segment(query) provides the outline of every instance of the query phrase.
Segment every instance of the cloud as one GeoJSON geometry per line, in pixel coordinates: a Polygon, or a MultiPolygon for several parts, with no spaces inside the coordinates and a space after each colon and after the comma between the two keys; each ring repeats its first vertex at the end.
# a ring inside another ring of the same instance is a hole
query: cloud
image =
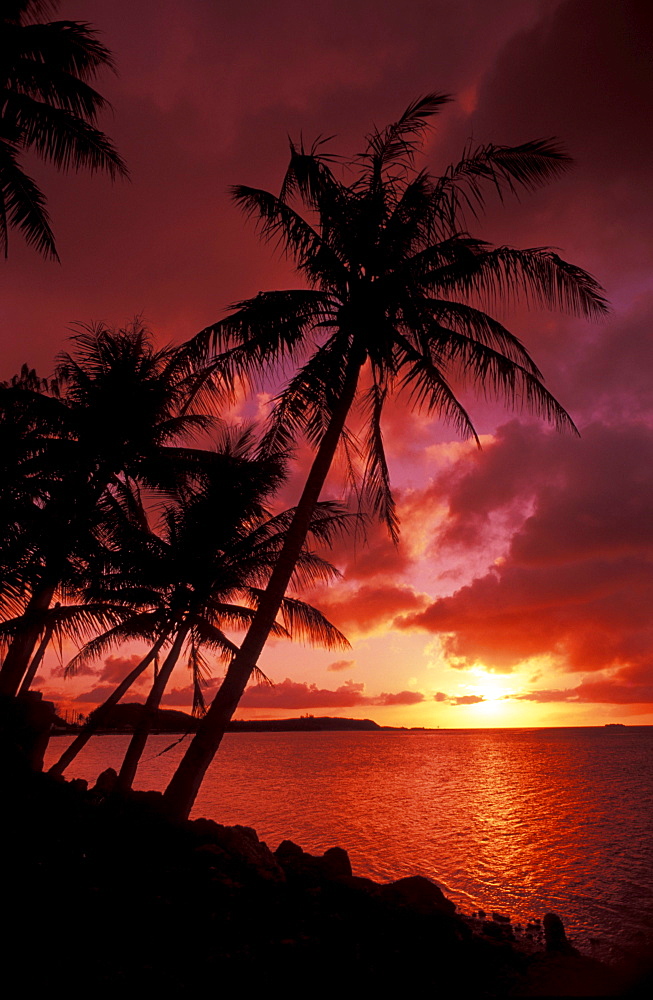
{"type": "MultiPolygon", "coordinates": [[[[438,598],[426,608],[400,616],[394,626],[438,633],[448,664],[463,669],[478,663],[493,671],[510,672],[522,661],[545,655],[567,670],[580,672],[622,668],[640,669],[645,675],[644,685],[653,679],[653,622],[649,611],[653,602],[653,430],[642,423],[612,426],[597,422],[584,429],[581,440],[556,436],[534,426],[526,427],[513,422],[500,429],[494,445],[487,449],[481,462],[469,464],[451,493],[451,523],[447,531],[456,535],[460,546],[465,544],[464,526],[467,515],[485,498],[485,513],[529,496],[534,508],[514,536],[503,561],[448,597],[438,598]],[[500,476],[501,488],[492,490],[490,484],[500,476]]],[[[470,548],[480,544],[476,529],[469,539],[470,548]]],[[[582,694],[601,695],[585,686],[582,694]]]]}
{"type": "Polygon", "coordinates": [[[370,701],[371,704],[388,705],[411,705],[420,703],[424,701],[425,697],[421,692],[404,690],[396,693],[383,693],[376,698],[370,701]]]}
{"type": "Polygon", "coordinates": [[[510,696],[516,699],[541,703],[556,702],[627,704],[653,704],[653,672],[648,664],[622,668],[601,677],[586,678],[577,686],[565,689],[542,689],[510,696]]]}
{"type": "Polygon", "coordinates": [[[334,672],[338,672],[350,669],[354,667],[356,662],[355,660],[339,660],[335,661],[327,666],[327,671],[334,672]]]}
{"type": "MultiPolygon", "coordinates": [[[[349,680],[336,689],[319,688],[315,683],[298,682],[288,678],[272,686],[264,684],[250,684],[240,701],[239,708],[291,709],[336,708],[352,708],[362,706],[414,705],[424,701],[425,697],[422,693],[414,691],[383,692],[378,695],[366,695],[364,683],[349,680]]],[[[191,704],[192,698],[192,686],[177,688],[165,695],[163,700],[166,704],[181,705],[191,704]]],[[[214,678],[207,687],[207,693],[211,693],[221,682],[214,678]]]]}
{"type": "MultiPolygon", "coordinates": [[[[98,681],[117,684],[122,681],[142,659],[142,654],[134,654],[130,656],[109,656],[101,663],[84,663],[75,670],[75,677],[91,676],[97,677],[98,681]]],[[[65,677],[66,664],[60,664],[51,669],[50,673],[51,677],[65,677]]],[[[149,670],[145,670],[142,675],[133,682],[135,686],[141,685],[147,682],[151,682],[151,666],[149,670]]]]}
{"type": "Polygon", "coordinates": [[[354,632],[359,635],[366,634],[389,627],[395,617],[403,612],[422,608],[428,601],[427,597],[406,584],[365,584],[352,591],[331,588],[323,595],[319,597],[319,609],[335,624],[347,634],[354,632]]]}
{"type": "MultiPolygon", "coordinates": [[[[118,683],[122,681],[142,660],[142,655],[134,654],[126,657],[110,656],[105,659],[101,670],[99,673],[99,680],[109,683],[113,682],[118,683]]],[[[149,670],[145,670],[141,676],[133,683],[137,684],[142,684],[147,681],[151,682],[152,670],[151,666],[149,670]]]]}
{"type": "Polygon", "coordinates": [[[441,703],[448,703],[455,706],[477,704],[485,701],[485,697],[476,695],[452,696],[448,695],[443,692],[437,692],[434,697],[434,701],[441,703]]]}
{"type": "MultiPolygon", "coordinates": [[[[82,692],[73,697],[68,696],[70,701],[93,704],[101,704],[115,691],[115,685],[99,685],[89,690],[82,692]]],[[[122,700],[123,705],[133,699],[127,697],[122,700]]]]}

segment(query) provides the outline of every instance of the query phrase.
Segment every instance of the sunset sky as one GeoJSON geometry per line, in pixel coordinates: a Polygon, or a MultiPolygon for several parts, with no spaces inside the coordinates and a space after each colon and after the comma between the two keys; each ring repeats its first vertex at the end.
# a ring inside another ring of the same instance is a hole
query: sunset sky
{"type": "MultiPolygon", "coordinates": [[[[105,74],[97,86],[114,107],[101,123],[130,167],[131,182],[58,174],[35,161],[28,166],[47,196],[62,264],[42,261],[14,231],[2,269],[3,379],[27,362],[46,376],[75,321],[120,325],[140,314],[160,342],[180,342],[224,315],[230,303],[265,289],[297,286],[289,264],[265,247],[228,197],[234,183],[279,190],[291,137],[335,136],[332,149],[352,156],[370,127],[393,121],[415,97],[436,90],[454,94],[425,146],[425,164],[440,174],[469,141],[513,144],[556,136],[576,161],[568,175],[520,201],[493,202],[473,233],[499,244],[555,246],[564,258],[590,271],[605,287],[613,312],[598,324],[520,309],[499,316],[522,339],[545,374],[547,386],[571,414],[582,436],[561,435],[523,415],[465,396],[483,442],[481,452],[434,419],[410,414],[402,403],[389,409],[385,434],[402,524],[401,544],[395,549],[380,526],[371,526],[367,544],[349,538],[331,556],[344,574],[342,582],[308,596],[350,637],[352,649],[337,654],[276,641],[259,662],[276,686],[248,688],[239,715],[261,717],[304,714],[370,717],[383,724],[448,727],[653,723],[653,368],[651,254],[653,166],[650,150],[652,4],[645,0],[406,0],[401,6],[384,0],[271,0],[63,0],[59,16],[93,23],[115,56],[118,75],[105,74]]],[[[86,713],[138,653],[128,648],[73,682],[64,682],[55,655],[43,690],[86,713]]],[[[188,708],[188,673],[180,667],[165,704],[188,708]]],[[[233,416],[264,413],[273,385],[233,416]]],[[[297,500],[298,475],[282,497],[287,506],[297,500]]],[[[338,497],[343,481],[334,473],[330,495],[338,497]]]]}

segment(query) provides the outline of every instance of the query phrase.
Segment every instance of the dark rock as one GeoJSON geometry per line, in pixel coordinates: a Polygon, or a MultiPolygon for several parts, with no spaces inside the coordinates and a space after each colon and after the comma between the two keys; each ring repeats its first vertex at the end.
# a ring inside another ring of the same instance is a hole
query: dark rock
{"type": "Polygon", "coordinates": [[[507,923],[507,924],[511,923],[511,917],[496,912],[492,912],[491,916],[493,921],[500,923],[507,923]]]}
{"type": "Polygon", "coordinates": [[[382,888],[379,884],[368,878],[359,876],[352,876],[349,878],[342,878],[340,881],[347,887],[371,896],[379,896],[382,888]]]}
{"type": "Polygon", "coordinates": [[[98,777],[91,791],[97,795],[106,796],[112,792],[118,779],[118,774],[114,768],[109,767],[102,772],[98,777]]]}
{"type": "Polygon", "coordinates": [[[79,793],[86,792],[88,788],[88,781],[84,779],[80,778],[73,778],[69,783],[70,788],[79,793]]]}
{"type": "Polygon", "coordinates": [[[222,865],[230,859],[230,855],[222,848],[218,845],[213,843],[206,843],[198,846],[195,850],[195,856],[206,862],[209,867],[217,867],[222,865]]]}
{"type": "Polygon", "coordinates": [[[478,918],[482,920],[485,919],[486,915],[485,911],[483,909],[479,909],[478,912],[478,918]]]}
{"type": "Polygon", "coordinates": [[[572,947],[568,941],[562,920],[557,914],[551,912],[544,915],[543,921],[546,951],[560,954],[571,955],[578,955],[577,950],[572,947]]]}
{"type": "Polygon", "coordinates": [[[422,876],[414,876],[401,879],[397,881],[381,887],[382,898],[388,902],[399,904],[407,907],[421,914],[427,915],[436,912],[448,915],[453,915],[455,911],[455,904],[446,898],[438,886],[429,879],[422,876]]]}
{"type": "Polygon", "coordinates": [[[483,922],[481,927],[482,933],[489,937],[496,939],[504,939],[506,935],[505,934],[504,926],[493,921],[486,921],[483,922]]]}
{"type": "Polygon", "coordinates": [[[326,881],[348,879],[352,878],[352,869],[348,854],[344,849],[337,847],[330,848],[321,856],[312,855],[290,840],[284,840],[275,851],[275,858],[287,874],[301,881],[317,885],[326,881]]]}
{"type": "Polygon", "coordinates": [[[274,853],[278,861],[282,864],[286,862],[290,863],[294,860],[301,858],[304,853],[303,849],[301,847],[290,840],[283,840],[274,853]]]}
{"type": "MultiPolygon", "coordinates": [[[[263,880],[278,883],[285,881],[285,873],[266,844],[259,841],[256,831],[251,828],[242,826],[223,826],[208,820],[203,820],[202,827],[210,837],[210,842],[216,845],[234,859],[259,878],[263,880]]],[[[195,828],[200,821],[196,821],[195,828]]]]}
{"type": "Polygon", "coordinates": [[[326,874],[333,878],[348,878],[352,876],[352,866],[347,851],[339,847],[332,847],[325,852],[322,858],[323,866],[326,874]]]}

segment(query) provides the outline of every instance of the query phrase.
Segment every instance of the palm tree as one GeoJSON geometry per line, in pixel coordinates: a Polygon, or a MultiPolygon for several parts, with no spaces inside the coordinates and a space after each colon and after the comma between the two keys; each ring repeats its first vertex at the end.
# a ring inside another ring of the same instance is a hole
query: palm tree
{"type": "Polygon", "coordinates": [[[574,427],[568,415],[544,387],[540,373],[520,341],[484,309],[496,301],[521,297],[538,306],[562,308],[583,316],[599,316],[607,308],[599,286],[589,275],[546,248],[524,250],[493,246],[470,235],[466,223],[483,209],[486,185],[503,195],[536,188],[564,170],[570,161],[553,141],[536,140],[513,147],[490,144],[465,151],[462,159],[438,177],[413,167],[418,143],[430,119],[449,98],[432,93],[412,104],[396,123],[370,133],[364,151],[348,163],[348,184],[339,177],[320,141],[309,150],[294,145],[280,195],[246,187],[235,187],[234,200],[259,223],[260,233],[294,261],[308,288],[262,293],[237,305],[233,313],[195,337],[194,347],[200,358],[219,351],[218,363],[225,377],[256,376],[271,365],[303,361],[278,398],[269,430],[270,445],[287,444],[303,431],[317,450],[293,522],[255,618],[208,713],[164,794],[170,811],[180,817],[187,816],[202,779],[260,655],[297,558],[313,508],[318,498],[357,397],[367,413],[364,490],[395,538],[398,530],[380,429],[384,403],[391,393],[403,393],[420,410],[440,414],[464,433],[475,435],[471,420],[452,388],[451,377],[466,378],[483,390],[525,406],[561,428],[574,427]]]}
{"type": "MultiPolygon", "coordinates": [[[[22,622],[15,632],[0,671],[0,694],[13,696],[18,689],[44,625],[53,598],[61,586],[79,576],[79,565],[97,558],[96,546],[105,547],[108,520],[117,503],[129,506],[135,485],[157,488],[172,496],[194,477],[204,460],[205,451],[188,447],[184,440],[213,426],[213,416],[197,410],[209,402],[215,383],[205,370],[189,371],[187,358],[171,346],[155,350],[150,333],[137,322],[116,332],[104,326],[84,328],[73,338],[74,350],[60,355],[56,371],[59,399],[42,399],[42,393],[13,387],[0,391],[0,424],[14,425],[15,397],[7,401],[8,394],[20,392],[38,415],[39,440],[47,443],[36,456],[43,468],[38,473],[47,486],[16,514],[16,526],[6,534],[16,550],[23,546],[18,573],[11,579],[13,604],[23,598],[22,622]]],[[[30,469],[33,477],[14,475],[15,481],[41,481],[18,448],[20,461],[30,469]]],[[[14,436],[32,425],[25,419],[14,436]]]]}
{"type": "MultiPolygon", "coordinates": [[[[121,601],[141,605],[136,614],[88,644],[69,666],[69,672],[128,639],[148,640],[160,649],[162,637],[169,644],[129,746],[119,776],[119,791],[130,789],[156,712],[175,667],[185,647],[194,687],[194,711],[203,712],[202,683],[208,667],[203,654],[207,650],[225,661],[238,650],[225,631],[241,630],[250,624],[267,578],[279,552],[293,511],[271,514],[267,504],[285,478],[285,455],[258,456],[250,433],[238,437],[226,434],[205,471],[204,482],[191,494],[164,510],[161,534],[142,535],[124,554],[120,569],[99,582],[93,598],[103,594],[110,607],[121,601]]],[[[348,646],[347,640],[316,609],[294,598],[283,598],[280,621],[274,624],[273,634],[323,643],[330,648],[348,646]]],[[[314,537],[329,541],[348,519],[332,504],[321,504],[315,512],[309,530],[314,537]]],[[[298,583],[331,580],[336,571],[305,546],[296,565],[298,583]]],[[[60,774],[73,758],[66,752],[52,770],[60,774]]]]}
{"type": "Polygon", "coordinates": [[[58,258],[42,192],[21,166],[21,155],[29,150],[61,170],[104,170],[113,178],[127,175],[126,167],[108,137],[96,127],[99,112],[107,107],[107,102],[91,85],[102,68],[113,68],[112,53],[98,41],[96,32],[87,24],[68,20],[44,22],[39,18],[58,8],[59,0],[4,0],[0,14],[1,45],[0,50],[0,247],[7,256],[9,227],[19,228],[27,242],[47,257],[58,258]]]}

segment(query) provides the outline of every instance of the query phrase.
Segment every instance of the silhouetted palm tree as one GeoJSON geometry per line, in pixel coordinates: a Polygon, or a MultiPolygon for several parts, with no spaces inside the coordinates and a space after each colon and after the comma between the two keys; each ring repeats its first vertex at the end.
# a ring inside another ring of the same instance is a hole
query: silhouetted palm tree
{"type": "MultiPolygon", "coordinates": [[[[61,354],[56,372],[60,398],[43,399],[37,391],[31,393],[39,434],[48,444],[37,457],[36,467],[48,485],[43,496],[36,496],[18,512],[13,529],[7,533],[7,542],[23,548],[17,579],[10,580],[14,604],[22,592],[25,601],[21,621],[0,670],[0,694],[15,695],[26,671],[55,593],[65,582],[73,582],[81,567],[99,558],[97,548],[105,545],[108,522],[117,502],[128,508],[136,483],[175,495],[201,466],[205,452],[182,444],[196,433],[205,431],[214,423],[211,415],[197,410],[206,403],[215,383],[203,370],[189,371],[187,360],[174,348],[155,349],[150,334],[137,322],[131,327],[116,332],[103,326],[85,329],[73,338],[74,351],[61,354]]],[[[9,388],[0,392],[0,426],[12,423],[15,400],[9,388]]],[[[31,390],[23,389],[26,400],[31,390]]]]}
{"type": "Polygon", "coordinates": [[[259,376],[272,365],[299,361],[303,364],[278,398],[269,431],[269,442],[286,444],[303,431],[317,450],[294,520],[256,616],[209,711],[164,795],[172,814],[187,815],[206,771],[262,650],[294,566],[314,506],[320,494],[354,402],[359,395],[368,415],[364,487],[395,538],[397,527],[381,433],[381,415],[388,395],[404,392],[417,408],[441,415],[463,432],[474,435],[470,418],[454,392],[450,378],[466,377],[479,388],[523,405],[561,427],[573,427],[569,416],[543,386],[541,375],[519,340],[483,309],[484,304],[521,296],[533,304],[594,316],[606,310],[600,287],[589,275],[546,248],[522,250],[493,246],[469,235],[465,218],[483,210],[485,185],[502,195],[535,188],[559,174],[570,162],[552,141],[531,141],[515,147],[488,145],[468,151],[439,178],[414,169],[414,154],[428,120],[447,101],[446,95],[432,94],[412,104],[395,124],[369,134],[365,151],[349,163],[348,184],[337,176],[319,142],[309,151],[291,144],[291,158],[280,195],[245,187],[234,188],[234,200],[259,223],[260,233],[293,259],[308,288],[262,293],[240,304],[229,317],[202,332],[194,341],[200,358],[219,351],[219,364],[226,377],[259,376]],[[297,201],[306,209],[303,217],[294,206],[297,201]]]}
{"type": "Polygon", "coordinates": [[[108,104],[91,85],[101,68],[113,68],[112,53],[98,41],[96,32],[87,24],[68,20],[45,22],[39,20],[59,7],[59,0],[3,0],[0,10],[0,227],[0,248],[7,254],[9,226],[20,229],[26,240],[45,256],[58,257],[43,194],[21,165],[22,153],[32,151],[61,170],[80,169],[107,171],[111,177],[127,174],[126,167],[108,137],[96,127],[99,112],[108,104]]]}
{"type": "MultiPolygon", "coordinates": [[[[160,644],[161,637],[169,644],[129,746],[119,776],[119,789],[124,792],[130,788],[153,721],[172,673],[185,648],[193,681],[195,711],[203,712],[202,684],[208,669],[204,651],[228,661],[238,649],[225,631],[241,631],[250,624],[263,589],[281,548],[294,511],[272,515],[267,505],[285,478],[285,458],[281,455],[258,456],[250,433],[239,436],[226,435],[206,468],[203,483],[190,495],[164,510],[161,534],[142,535],[124,554],[122,568],[97,583],[93,597],[104,595],[110,607],[121,601],[141,606],[136,614],[93,641],[70,664],[71,672],[90,658],[96,658],[128,639],[138,639],[160,644]]],[[[272,626],[275,635],[318,642],[330,648],[348,646],[347,640],[314,608],[297,599],[285,597],[281,605],[281,619],[272,626]]],[[[333,504],[318,505],[308,530],[315,538],[328,541],[347,519],[333,504]]],[[[296,580],[310,583],[332,579],[336,571],[305,546],[296,565],[296,580]]],[[[52,770],[60,774],[73,758],[66,752],[52,770]]]]}

